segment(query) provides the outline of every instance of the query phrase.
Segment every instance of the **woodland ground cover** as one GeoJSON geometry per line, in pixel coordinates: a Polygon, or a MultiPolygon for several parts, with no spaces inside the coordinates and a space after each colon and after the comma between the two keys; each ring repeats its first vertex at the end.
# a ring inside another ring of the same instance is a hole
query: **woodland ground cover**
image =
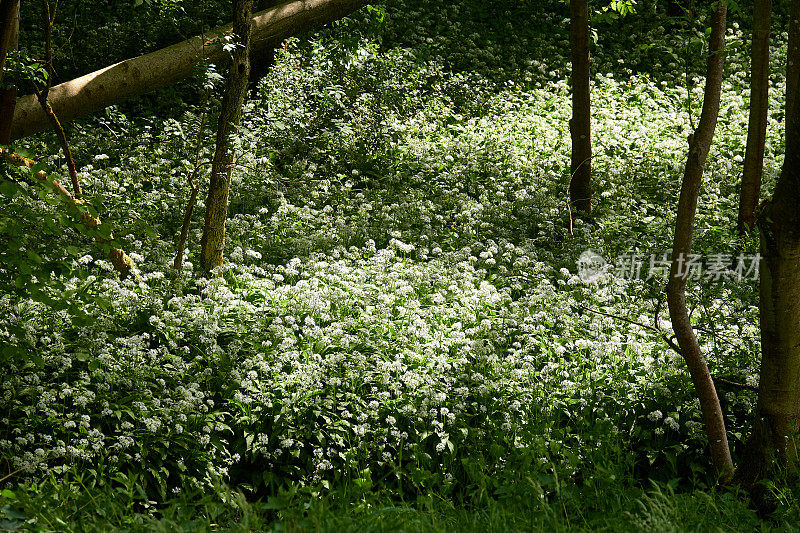
{"type": "MultiPolygon", "coordinates": [[[[784,528],[797,525],[798,495],[777,494],[780,507],[765,522],[746,507],[746,500],[710,489],[699,408],[681,360],[651,328],[664,282],[611,275],[587,284],[577,275],[576,260],[588,248],[611,260],[623,254],[661,254],[669,249],[674,208],[691,122],[687,100],[696,114],[702,97],[701,59],[684,60],[703,28],[679,29],[642,1],[638,17],[598,26],[594,57],[595,212],[587,222],[570,219],[565,199],[569,170],[568,40],[564,6],[502,2],[490,11],[474,3],[397,1],[355,15],[309,41],[292,39],[246,109],[238,136],[226,266],[221,277],[205,280],[188,257],[181,280],[173,285],[171,266],[185,203],[201,109],[188,103],[166,118],[117,109],[74,126],[70,135],[86,197],[113,225],[118,239],[136,261],[136,276],[121,282],[85,241],[52,225],[4,238],[45,265],[60,264],[57,274],[10,264],[4,271],[0,336],[8,353],[29,353],[29,359],[11,358],[0,378],[0,451],[10,478],[4,481],[0,526],[43,530],[220,528],[438,530],[784,528]],[[648,33],[657,46],[640,46],[648,33]]],[[[737,187],[746,132],[747,32],[735,23],[727,36],[730,46],[720,123],[708,165],[697,225],[697,247],[703,255],[755,253],[755,242],[734,239],[737,187]]],[[[689,296],[713,374],[752,385],[757,382],[758,342],[757,287],[753,280],[724,279],[693,284],[689,296]]],[[[778,31],[764,185],[769,189],[782,163],[782,106],[785,35],[778,31]]],[[[732,388],[722,397],[734,451],[740,447],[756,394],[732,388]]],[[[35,200],[36,190],[8,191],[3,221],[24,212],[29,224],[58,218],[53,207],[35,200]]],[[[27,142],[32,152],[56,154],[54,139],[44,135],[27,142]]],[[[200,240],[201,205],[188,242],[192,251],[200,240]]]]}

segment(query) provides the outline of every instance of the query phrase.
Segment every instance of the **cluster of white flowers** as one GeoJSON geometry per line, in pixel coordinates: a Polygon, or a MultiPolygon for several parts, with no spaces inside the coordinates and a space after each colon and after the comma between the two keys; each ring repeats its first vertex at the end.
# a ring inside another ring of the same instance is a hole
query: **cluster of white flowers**
{"type": "MultiPolygon", "coordinates": [[[[405,458],[446,470],[448,454],[478,452],[496,441],[511,448],[551,446],[563,420],[610,424],[609,432],[624,433],[642,421],[662,434],[684,428],[691,437],[700,432],[699,407],[681,397],[675,407],[663,378],[680,375],[681,363],[648,328],[581,310],[584,303],[649,324],[653,309],[642,303],[646,290],[637,280],[607,279],[587,288],[574,273],[575,246],[594,243],[610,248],[609,257],[642,241],[663,239],[671,207],[658,190],[669,200],[692,122],[683,108],[689,95],[699,102],[701,82],[691,90],[632,72],[648,60],[638,46],[622,64],[599,43],[597,63],[616,70],[594,76],[593,132],[600,141],[594,158],[600,226],[575,220],[570,235],[563,201],[569,145],[567,29],[557,15],[543,13],[541,23],[553,28],[547,38],[526,32],[511,46],[501,46],[474,21],[441,29],[442,17],[457,17],[463,5],[436,0],[425,9],[402,13],[392,1],[381,47],[366,39],[351,48],[318,46],[313,54],[291,48],[266,82],[268,105],[251,104],[240,139],[242,164],[235,170],[224,277],[193,280],[194,263],[184,262],[185,286],[169,287],[176,209],[186,201],[185,173],[192,157],[175,158],[177,120],[141,136],[152,160],[108,146],[80,174],[88,190],[106,194],[110,212],[128,213],[133,196],[143,207],[141,216],[164,235],[150,240],[134,225],[121,240],[139,268],[136,279],[121,282],[109,273],[111,264],[88,254],[76,254],[73,266],[90,274],[65,281],[64,297],[90,290],[95,302],[80,313],[48,310],[33,302],[17,302],[0,316],[0,338],[42,355],[42,367],[14,362],[0,383],[0,445],[14,466],[31,475],[80,460],[136,466],[152,457],[202,483],[241,460],[233,451],[242,449],[269,471],[310,482],[405,458]],[[410,41],[423,45],[430,59],[422,64],[406,47],[410,41]],[[527,428],[539,420],[550,420],[546,435],[532,435],[527,428]],[[610,204],[623,215],[603,214],[610,204]],[[231,440],[243,432],[245,444],[231,440]]],[[[733,76],[725,84],[721,120],[708,168],[718,176],[735,176],[745,122],[742,78],[733,76]]],[[[781,143],[774,111],[769,126],[767,173],[776,173],[781,143]]],[[[718,321],[720,337],[754,338],[756,328],[745,321],[718,321]]],[[[714,204],[729,203],[735,182],[710,179],[704,190],[714,204]]],[[[737,295],[724,291],[705,301],[707,312],[729,316],[737,295]]],[[[712,227],[729,225],[716,210],[703,210],[697,224],[712,227]]],[[[743,73],[747,55],[735,52],[728,57],[743,73]]],[[[191,248],[199,241],[198,223],[188,237],[191,248]]],[[[749,400],[732,394],[728,401],[746,405],[749,400]]]]}

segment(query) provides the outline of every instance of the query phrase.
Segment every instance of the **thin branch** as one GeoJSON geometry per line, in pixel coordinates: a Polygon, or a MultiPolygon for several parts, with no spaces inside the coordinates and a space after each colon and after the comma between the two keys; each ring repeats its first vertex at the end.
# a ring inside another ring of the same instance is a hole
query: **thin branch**
{"type": "Polygon", "coordinates": [[[47,100],[52,82],[53,74],[52,33],[52,28],[55,10],[51,16],[48,0],[42,0],[43,17],[45,21],[45,61],[47,76],[45,87],[41,90],[34,84],[34,88],[40,105],[55,131],[65,158],[73,188],[73,194],[76,199],[81,199],[83,196],[75,165],[64,130],[52,107],[47,100]]]}
{"type": "Polygon", "coordinates": [[[191,188],[191,194],[186,209],[176,254],[173,265],[175,271],[173,279],[173,282],[179,278],[182,270],[183,257],[190,227],[193,211],[196,204],[200,186],[199,182],[195,182],[198,171],[201,166],[200,159],[200,155],[207,113],[204,107],[199,127],[195,153],[195,160],[193,169],[188,177],[188,181],[191,188]]]}
{"type": "Polygon", "coordinates": [[[691,53],[688,41],[685,48],[685,56],[684,60],[685,66],[685,79],[687,94],[686,103],[688,116],[690,124],[690,130],[695,131],[695,124],[693,115],[692,100],[692,88],[690,66],[691,53]]]}
{"type": "Polygon", "coordinates": [[[755,386],[744,383],[736,382],[712,375],[713,382],[721,384],[752,391],[757,392],[759,390],[758,386],[755,386]]]}
{"type": "MultiPolygon", "coordinates": [[[[650,331],[658,333],[665,342],[678,354],[683,355],[674,340],[674,336],[670,336],[663,332],[661,328],[657,326],[652,326],[618,315],[608,313],[579,304],[579,307],[590,312],[609,317],[642,327],[650,331]]],[[[711,376],[714,381],[721,384],[753,391],[757,391],[759,387],[743,383],[733,381],[712,375],[711,376]]],[[[657,307],[656,318],[661,302],[660,299],[657,307]]]]}
{"type": "Polygon", "coordinates": [[[657,327],[642,323],[622,316],[609,313],[605,312],[580,304],[579,303],[579,307],[587,311],[597,314],[620,320],[632,324],[637,325],[650,331],[662,334],[662,331],[657,327]]]}
{"type": "Polygon", "coordinates": [[[0,483],[1,483],[7,479],[17,474],[23,470],[21,468],[12,472],[1,478],[0,479],[0,483]]]}
{"type": "MultiPolygon", "coordinates": [[[[98,231],[101,221],[90,213],[86,207],[83,199],[76,198],[66,190],[64,186],[55,179],[47,175],[44,170],[30,174],[38,180],[53,188],[54,192],[63,199],[71,213],[77,215],[85,227],[92,231],[98,231]]],[[[130,274],[133,267],[133,261],[123,250],[112,246],[108,253],[109,259],[119,274],[121,279],[125,279],[130,274]]],[[[37,164],[32,160],[10,151],[6,148],[0,147],[0,157],[9,163],[21,167],[32,168],[37,164]]],[[[111,245],[114,236],[109,233],[108,239],[95,233],[95,241],[102,245],[111,245]]]]}

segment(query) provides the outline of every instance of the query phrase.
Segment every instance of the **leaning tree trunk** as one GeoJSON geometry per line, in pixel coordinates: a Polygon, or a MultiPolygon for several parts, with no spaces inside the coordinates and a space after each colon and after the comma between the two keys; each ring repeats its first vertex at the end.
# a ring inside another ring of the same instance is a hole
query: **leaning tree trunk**
{"type": "Polygon", "coordinates": [[[703,105],[700,119],[696,130],[689,138],[689,152],[684,172],[677,213],[670,276],[667,288],[668,306],[673,327],[682,355],[686,362],[691,378],[699,399],[713,464],[722,479],[728,478],[733,472],[733,465],[727,439],[724,420],[718,396],[699,343],[693,330],[685,299],[687,278],[686,263],[691,252],[694,222],[704,167],[713,138],[719,112],[724,60],[725,31],[727,10],[725,2],[718,2],[712,21],[703,105]]]}
{"type": "Polygon", "coordinates": [[[236,48],[233,55],[220,113],[216,138],[216,148],[212,163],[209,192],[206,201],[205,221],[201,241],[201,266],[206,273],[223,264],[223,253],[225,241],[225,225],[227,216],[230,181],[233,159],[229,137],[241,121],[243,103],[246,96],[250,65],[249,61],[252,23],[251,17],[253,0],[234,0],[234,13],[233,32],[235,36],[236,48]]]}
{"type": "Polygon", "coordinates": [[[572,117],[569,123],[572,145],[569,188],[570,202],[577,210],[588,214],[591,210],[591,154],[590,121],[590,76],[589,53],[589,21],[588,0],[570,0],[570,38],[572,61],[572,117]]]}
{"type": "MultiPolygon", "coordinates": [[[[8,52],[16,49],[19,30],[20,0],[0,0],[0,82],[2,81],[8,52]]],[[[7,145],[10,141],[10,135],[17,92],[16,85],[6,88],[0,85],[0,145],[7,145]]]]}
{"type": "Polygon", "coordinates": [[[755,209],[758,205],[763,171],[768,109],[769,105],[768,94],[769,52],[771,0],[754,0],[752,49],[751,54],[751,80],[749,122],[739,206],[737,228],[739,235],[744,235],[755,227],[755,209]]]}
{"type": "MultiPolygon", "coordinates": [[[[746,445],[742,463],[737,472],[737,478],[757,496],[762,492],[755,483],[790,468],[797,469],[798,441],[796,434],[800,425],[800,106],[794,104],[789,120],[790,128],[787,132],[785,157],[781,174],[772,199],[766,202],[758,221],[761,240],[760,305],[762,356],[757,407],[751,435],[746,445]]],[[[800,49],[796,41],[789,45],[794,54],[793,61],[800,61],[800,49]]],[[[796,32],[794,38],[800,38],[796,32]]]]}
{"type": "MultiPolygon", "coordinates": [[[[50,91],[49,100],[56,115],[65,124],[79,117],[117,103],[175,83],[192,75],[198,65],[204,62],[217,62],[228,57],[222,46],[226,34],[230,34],[231,28],[228,24],[205,34],[148,54],[121,62],[53,87],[50,91]]],[[[275,45],[286,38],[311,30],[348,15],[366,4],[368,0],[294,0],[252,16],[253,34],[253,50],[275,45]]],[[[14,114],[11,138],[18,139],[49,128],[51,123],[40,107],[35,95],[19,98],[14,114]]]]}

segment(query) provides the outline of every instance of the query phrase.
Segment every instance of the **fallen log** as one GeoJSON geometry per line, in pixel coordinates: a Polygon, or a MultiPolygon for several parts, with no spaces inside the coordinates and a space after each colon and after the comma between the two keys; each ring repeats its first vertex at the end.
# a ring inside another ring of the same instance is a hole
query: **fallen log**
{"type": "MultiPolygon", "coordinates": [[[[222,48],[225,37],[232,31],[229,24],[174,45],[112,65],[51,88],[48,99],[56,115],[64,123],[127,99],[132,98],[175,83],[191,75],[198,64],[223,60],[228,54],[222,48]]],[[[254,51],[276,46],[283,39],[309,31],[341,18],[367,4],[367,0],[295,0],[254,14],[252,22],[252,41],[254,51]]],[[[11,139],[19,139],[49,128],[48,118],[39,105],[35,95],[28,95],[18,99],[11,129],[11,139]]]]}
{"type": "MultiPolygon", "coordinates": [[[[99,231],[101,223],[98,217],[93,216],[84,206],[85,204],[83,200],[75,197],[57,180],[48,175],[45,171],[39,171],[32,174],[37,180],[49,184],[57,195],[61,196],[72,214],[77,214],[86,228],[93,231],[99,231]]],[[[133,264],[132,260],[122,249],[111,247],[108,253],[108,257],[114,268],[118,272],[121,279],[125,279],[130,275],[133,264]]],[[[12,165],[29,168],[35,167],[36,162],[11,151],[4,147],[0,147],[0,157],[12,165]]],[[[109,231],[109,239],[98,235],[94,239],[101,244],[108,244],[113,238],[109,231]]]]}

